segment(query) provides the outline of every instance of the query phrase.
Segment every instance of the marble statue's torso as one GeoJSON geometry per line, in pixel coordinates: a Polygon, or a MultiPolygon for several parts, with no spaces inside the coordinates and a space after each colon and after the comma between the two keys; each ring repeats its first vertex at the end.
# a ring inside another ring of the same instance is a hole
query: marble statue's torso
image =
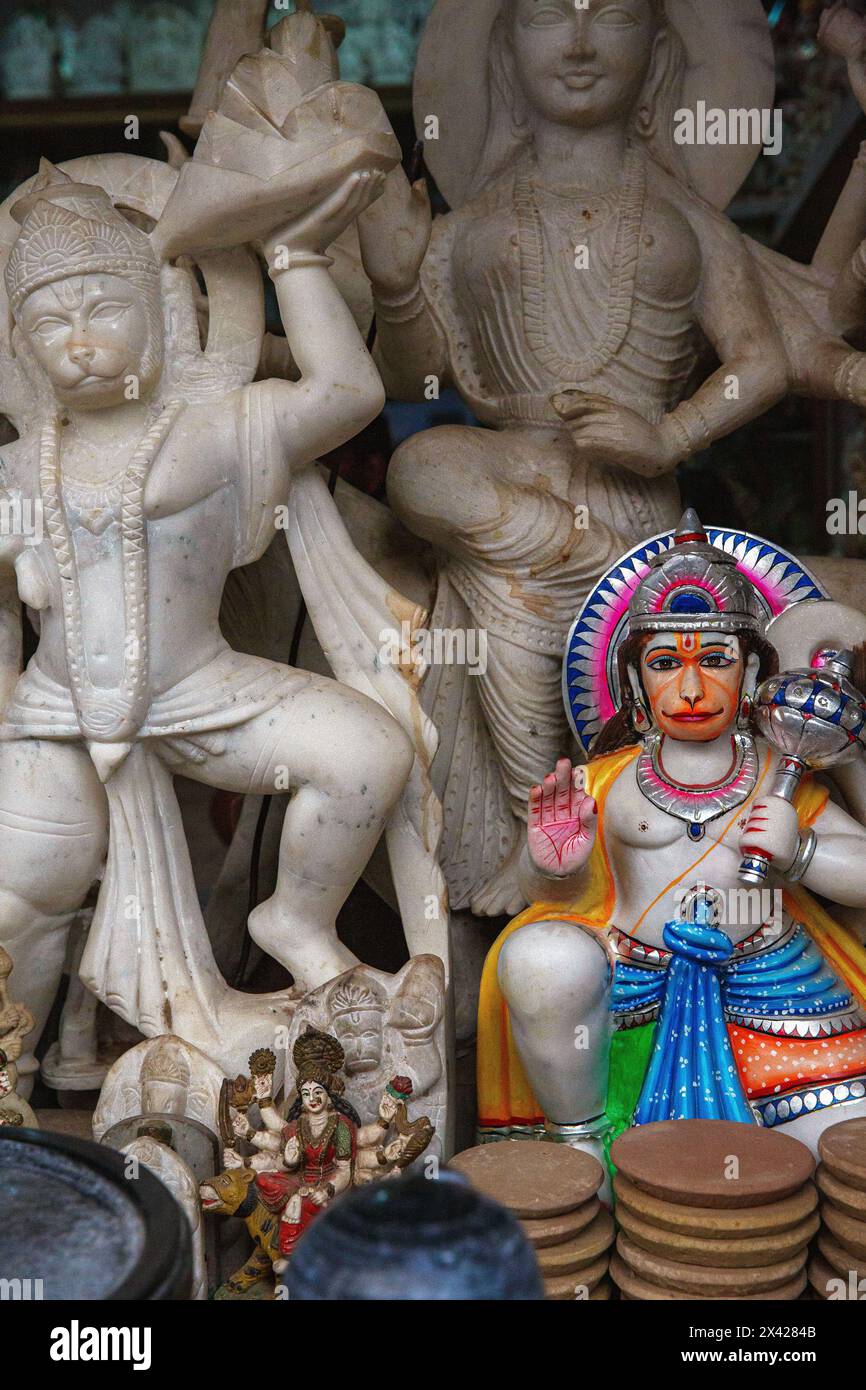
{"type": "Polygon", "coordinates": [[[453,217],[450,286],[483,398],[537,397],[540,411],[551,393],[567,384],[603,394],[656,420],[679,402],[694,361],[694,303],[701,271],[700,245],[685,215],[649,185],[644,199],[627,197],[627,187],[600,194],[591,189],[551,190],[526,166],[453,217]]]}
{"type": "MultiPolygon", "coordinates": [[[[214,407],[190,407],[177,421],[154,462],[144,492],[148,558],[148,633],[151,694],[157,695],[203,667],[227,646],[219,631],[219,609],[226,577],[232,568],[258,558],[274,533],[274,508],[287,491],[285,465],[280,447],[250,449],[252,441],[262,433],[262,420],[250,431],[245,391],[214,407]],[[197,433],[195,416],[207,414],[207,432],[197,433]],[[252,503],[253,519],[242,519],[252,503]]],[[[95,685],[114,690],[121,679],[126,639],[121,538],[121,487],[125,458],[72,441],[62,449],[62,495],[75,553],[89,675],[95,685]]],[[[35,661],[41,671],[53,680],[68,686],[66,636],[61,598],[61,578],[46,527],[18,570],[21,599],[39,614],[39,645],[35,661]]],[[[25,441],[4,451],[8,486],[35,500],[40,498],[39,441],[25,441]]]]}

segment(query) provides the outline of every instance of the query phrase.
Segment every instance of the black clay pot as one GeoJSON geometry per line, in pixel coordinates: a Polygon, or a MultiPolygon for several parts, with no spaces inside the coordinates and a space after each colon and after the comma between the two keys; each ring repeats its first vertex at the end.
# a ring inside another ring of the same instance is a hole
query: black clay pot
{"type": "Polygon", "coordinates": [[[135,1176],[128,1176],[124,1155],[87,1141],[35,1130],[4,1127],[0,1129],[0,1280],[21,1282],[13,1297],[53,1300],[168,1300],[189,1298],[191,1287],[191,1241],[187,1220],[170,1192],[156,1177],[140,1165],[135,1176]]]}
{"type": "Polygon", "coordinates": [[[421,1301],[426,1300],[540,1300],[544,1295],[535,1255],[516,1221],[503,1207],[476,1192],[455,1174],[445,1174],[434,1180],[415,1176],[374,1182],[338,1199],[312,1222],[293,1254],[283,1279],[286,1301],[343,1300],[421,1301]]]}

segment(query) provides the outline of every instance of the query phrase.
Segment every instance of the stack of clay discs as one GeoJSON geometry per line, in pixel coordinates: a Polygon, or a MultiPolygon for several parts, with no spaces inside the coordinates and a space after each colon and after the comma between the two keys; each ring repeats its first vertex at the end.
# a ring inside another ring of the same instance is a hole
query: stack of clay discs
{"type": "Polygon", "coordinates": [[[711,1120],[680,1120],[639,1126],[622,1134],[612,1146],[618,1239],[610,1271],[624,1298],[634,1300],[795,1300],[806,1287],[807,1247],[819,1226],[812,1154],[801,1142],[755,1125],[711,1120]]]}
{"type": "Polygon", "coordinates": [[[612,1286],[608,1274],[611,1248],[615,1235],[613,1219],[596,1196],[605,1176],[600,1163],[589,1154],[560,1143],[526,1140],[502,1140],[467,1150],[453,1158],[449,1166],[464,1175],[476,1189],[503,1205],[516,1217],[537,1255],[547,1298],[554,1300],[605,1300],[611,1297],[612,1286]]]}
{"type": "Polygon", "coordinates": [[[820,1298],[855,1299],[861,1297],[861,1281],[866,1279],[866,1119],[858,1118],[839,1123],[825,1130],[818,1142],[820,1162],[817,1174],[817,1182],[821,1198],[821,1229],[809,1268],[809,1281],[820,1298]]]}

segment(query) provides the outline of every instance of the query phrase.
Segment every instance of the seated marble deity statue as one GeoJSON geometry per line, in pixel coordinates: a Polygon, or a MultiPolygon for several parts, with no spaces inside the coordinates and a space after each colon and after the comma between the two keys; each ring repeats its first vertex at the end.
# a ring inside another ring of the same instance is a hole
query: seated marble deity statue
{"type": "MultiPolygon", "coordinates": [[[[561,655],[575,607],[624,546],[675,523],[680,510],[673,472],[679,462],[768,408],[787,388],[784,352],[743,237],[697,187],[671,134],[687,70],[700,65],[706,96],[720,80],[720,57],[702,20],[658,0],[487,0],[471,6],[440,0],[419,59],[418,81],[443,130],[427,157],[453,210],[430,225],[421,185],[412,192],[398,170],[389,176],[385,197],[361,221],[362,250],[377,299],[377,358],[390,396],[423,399],[432,379],[455,385],[486,429],[447,425],[415,435],[397,450],[388,476],[389,502],[407,526],[443,551],[446,576],[487,638],[487,666],[474,681],[514,816],[522,821],[538,759],[552,763],[568,744],[558,687],[561,655]],[[709,339],[722,365],[688,396],[701,335],[709,339]],[[467,47],[453,63],[445,35],[448,14],[467,47]],[[473,168],[450,133],[469,123],[473,168]],[[736,401],[724,385],[732,376],[739,382],[736,401]]],[[[490,915],[516,911],[523,903],[517,880],[520,840],[507,864],[473,890],[472,909],[490,915]]],[[[737,163],[740,178],[755,152],[746,148],[718,154],[716,197],[737,163]]],[[[742,35],[745,71],[761,67],[755,28],[742,35]]],[[[743,24],[740,10],[726,2],[724,45],[743,24]]],[[[449,884],[455,904],[463,905],[456,881],[449,884]]]]}
{"type": "MultiPolygon", "coordinates": [[[[48,165],[12,213],[21,228],[4,271],[17,357],[33,383],[36,425],[3,450],[3,483],[9,494],[42,509],[44,535],[4,538],[1,560],[16,575],[19,597],[39,619],[39,646],[6,705],[0,736],[0,940],[15,945],[20,981],[40,1033],[60,983],[68,921],[109,859],[81,975],[97,995],[147,1035],[175,1030],[215,1058],[271,1027],[232,992],[217,974],[200,919],[172,778],[176,774],[246,795],[273,792],[280,778],[295,792],[285,816],[277,892],[251,915],[253,937],[292,972],[298,987],[312,988],[357,963],[336,937],[335,918],[378,840],[413,762],[410,742],[384,709],[337,682],[232,650],[221,635],[218,617],[226,575],[260,557],[273,538],[276,510],[289,499],[293,473],[354,434],[382,407],[382,386],[322,252],[378,191],[378,174],[356,171],[324,200],[263,240],[300,381],[262,380],[238,389],[207,381],[188,273],[160,261],[149,235],[124,216],[103,188],[79,183],[48,165]]],[[[237,320],[247,311],[241,284],[230,309],[237,320]]]]}
{"type": "Polygon", "coordinates": [[[754,587],[733,556],[710,544],[695,514],[687,512],[671,548],[658,553],[630,599],[626,636],[618,650],[621,708],[602,728],[588,766],[574,769],[566,759],[531,792],[524,869],[530,909],[512,922],[493,948],[485,966],[479,1018],[479,1111],[486,1132],[542,1124],[598,1146],[631,1124],[690,1117],[731,1119],[776,1126],[814,1146],[823,1127],[866,1112],[866,951],[833,920],[812,894],[849,906],[866,905],[866,829],[837,804],[811,773],[803,777],[793,804],[771,791],[781,755],[756,734],[752,700],[757,683],[776,670],[777,654],[763,635],[766,621],[754,587]],[[743,888],[740,857],[757,851],[772,861],[771,888],[743,888]]]}

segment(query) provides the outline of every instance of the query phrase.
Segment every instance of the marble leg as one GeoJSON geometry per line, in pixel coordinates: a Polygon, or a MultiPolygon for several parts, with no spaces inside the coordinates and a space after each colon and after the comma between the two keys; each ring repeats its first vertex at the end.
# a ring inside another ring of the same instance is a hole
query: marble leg
{"type": "Polygon", "coordinates": [[[0,941],[12,957],[11,996],[31,1009],[37,1025],[25,1041],[26,1050],[18,1063],[21,1094],[29,1095],[38,1065],[33,1055],[62,979],[70,920],[103,868],[107,841],[107,813],[104,793],[89,757],[81,744],[30,739],[0,744],[0,941]]]}
{"type": "Polygon", "coordinates": [[[292,972],[296,984],[309,991],[358,962],[336,937],[336,917],[371,856],[411,769],[414,753],[408,737],[378,704],[326,678],[299,674],[297,688],[286,695],[280,705],[226,734],[224,752],[178,767],[185,776],[227,789],[262,795],[289,788],[292,793],[283,824],[276,891],[250,915],[249,928],[255,942],[292,972]]]}

